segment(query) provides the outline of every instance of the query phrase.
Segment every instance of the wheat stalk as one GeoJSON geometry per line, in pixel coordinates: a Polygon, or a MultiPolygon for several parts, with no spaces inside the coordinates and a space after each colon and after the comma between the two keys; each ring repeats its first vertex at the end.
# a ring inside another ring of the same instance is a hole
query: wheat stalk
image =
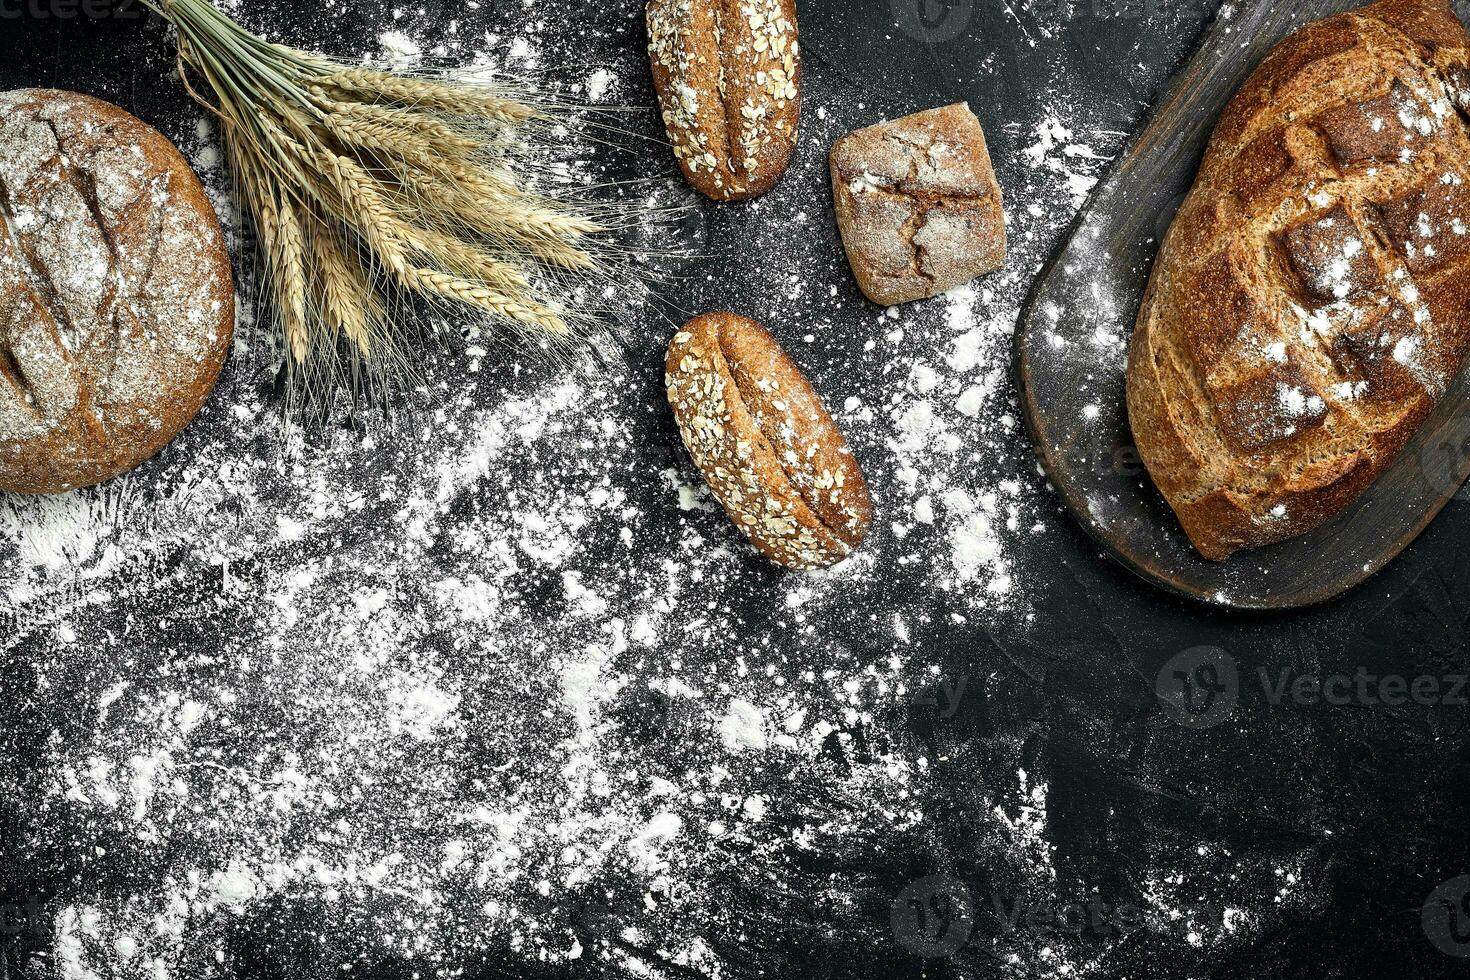
{"type": "Polygon", "coordinates": [[[511,86],[474,84],[447,76],[407,75],[341,63],[272,43],[247,32],[206,0],[142,0],[178,31],[180,73],[193,96],[217,116],[242,203],[253,220],[291,392],[331,399],[333,379],[385,379],[411,370],[405,339],[414,332],[401,316],[410,297],[470,319],[484,317],[518,336],[551,339],[582,337],[593,316],[575,303],[615,279],[609,267],[619,253],[607,240],[606,212],[579,204],[575,193],[551,197],[527,181],[535,167],[524,146],[549,146],[566,127],[556,107],[538,104],[511,86]],[[206,83],[209,98],[194,89],[188,69],[206,83]]]}

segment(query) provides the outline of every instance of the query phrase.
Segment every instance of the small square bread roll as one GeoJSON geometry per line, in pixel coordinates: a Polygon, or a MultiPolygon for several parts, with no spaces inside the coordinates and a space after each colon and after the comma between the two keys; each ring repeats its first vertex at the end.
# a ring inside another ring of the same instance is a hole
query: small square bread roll
{"type": "Polygon", "coordinates": [[[981,124],[964,102],[860,129],[839,139],[832,148],[830,162],[838,224],[849,261],[864,295],[878,304],[893,305],[931,297],[1001,267],[1005,254],[1005,226],[1001,192],[994,176],[981,124]]]}

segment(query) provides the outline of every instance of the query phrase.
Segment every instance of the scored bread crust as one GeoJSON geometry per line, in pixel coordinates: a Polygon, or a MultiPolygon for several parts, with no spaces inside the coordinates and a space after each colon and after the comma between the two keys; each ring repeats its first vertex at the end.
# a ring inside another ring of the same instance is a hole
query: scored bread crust
{"type": "Polygon", "coordinates": [[[646,11],[651,68],[662,115],[680,169],[694,189],[717,201],[739,201],[769,192],[784,172],[794,150],[799,123],[801,70],[795,0],[648,0],[646,11]]]}
{"type": "Polygon", "coordinates": [[[862,542],[872,519],[871,503],[860,468],[815,391],[771,335],[755,320],[719,311],[695,318],[674,334],[666,358],[666,389],[683,441],[710,488],[735,523],[761,552],[784,567],[800,570],[827,567],[848,557],[862,542]]]}
{"type": "Polygon", "coordinates": [[[1307,26],[1276,47],[1230,102],[1213,133],[1197,178],[1164,241],[1141,308],[1129,353],[1127,392],[1130,423],[1141,457],[1197,550],[1210,560],[1282,540],[1316,528],[1349,505],[1400,452],[1459,370],[1470,343],[1470,140],[1465,118],[1470,40],[1443,0],[1384,0],[1307,26]]]}
{"type": "Polygon", "coordinates": [[[235,316],[234,289],[222,233],[211,205],[194,173],[165,136],[116,106],[75,93],[30,89],[0,93],[0,490],[27,493],[57,492],[95,484],[129,470],[156,454],[195,416],[215,383],[231,341],[235,316]]]}

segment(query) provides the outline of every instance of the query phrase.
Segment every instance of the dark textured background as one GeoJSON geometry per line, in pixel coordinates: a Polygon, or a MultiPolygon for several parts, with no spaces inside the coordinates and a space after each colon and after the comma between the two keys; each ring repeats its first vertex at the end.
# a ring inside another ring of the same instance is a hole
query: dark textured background
{"type": "MultiPolygon", "coordinates": [[[[1137,900],[1154,849],[1206,847],[1220,880],[1286,855],[1309,876],[1285,910],[1251,909],[1259,923],[1217,957],[1166,931],[1058,933],[1054,941],[1107,976],[1464,976],[1470,961],[1442,955],[1425,937],[1420,910],[1436,885],[1470,871],[1470,786],[1463,705],[1273,704],[1255,678],[1257,668],[1317,674],[1447,675],[1465,672],[1470,593],[1470,500],[1456,500],[1392,567],[1355,592],[1318,610],[1270,617],[1235,616],[1170,600],[1111,564],[1059,514],[1024,547],[1038,623],[1022,632],[978,623],[932,630],[926,641],[944,654],[948,676],[967,678],[969,693],[957,707],[917,703],[900,723],[932,751],[941,794],[928,800],[925,832],[876,850],[864,867],[794,869],[817,881],[830,874],[858,883],[856,904],[732,894],[732,907],[751,904],[752,922],[781,923],[774,934],[747,939],[748,969],[778,976],[986,976],[1002,970],[979,942],[926,963],[894,943],[888,920],[893,897],[912,880],[943,872],[981,897],[1006,874],[973,838],[993,747],[1020,742],[1027,768],[1046,775],[1057,902],[1086,901],[1092,894],[1117,907],[1137,900]],[[1170,658],[1202,645],[1225,650],[1239,670],[1238,701],[1223,723],[1193,728],[1172,723],[1159,710],[1154,681],[1170,658]]],[[[1216,8],[1209,0],[1052,0],[1035,12],[1020,0],[976,0],[904,10],[904,0],[803,0],[801,23],[808,78],[863,93],[873,118],[967,97],[985,119],[1001,179],[1031,136],[990,124],[995,119],[1034,119],[1055,93],[1055,65],[1105,128],[1133,131],[1216,8]],[[996,60],[979,72],[977,51],[996,60]]],[[[25,0],[0,0],[0,87],[58,85],[112,100],[166,129],[188,115],[158,27],[134,19],[34,16],[25,0]]],[[[390,17],[372,2],[346,13],[251,0],[245,14],[271,7],[282,38],[331,50],[368,51],[390,17]]],[[[7,856],[4,882],[12,896],[45,896],[62,886],[7,856]]],[[[488,2],[476,15],[430,0],[416,20],[525,17],[521,3],[488,2]]],[[[267,945],[241,958],[263,976],[292,975],[289,955],[267,945]]],[[[641,45],[641,21],[621,10],[597,43],[641,45]]],[[[671,297],[680,307],[713,306],[720,293],[693,275],[671,297]]],[[[710,242],[737,242],[741,211],[709,212],[710,242]]],[[[575,65],[593,63],[569,27],[564,49],[546,51],[575,65]]],[[[492,953],[486,975],[538,975],[513,956],[497,967],[492,953]]],[[[598,4],[562,13],[573,25],[611,16],[598,4]]],[[[998,928],[982,901],[976,936],[998,928]]],[[[1027,449],[1016,434],[1015,459],[1024,462],[1027,449]]],[[[43,13],[73,9],[48,2],[43,13]]]]}

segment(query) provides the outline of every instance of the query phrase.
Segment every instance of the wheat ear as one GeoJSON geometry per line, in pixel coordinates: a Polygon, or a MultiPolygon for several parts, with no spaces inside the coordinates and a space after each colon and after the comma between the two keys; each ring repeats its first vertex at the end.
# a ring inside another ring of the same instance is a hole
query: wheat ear
{"type": "Polygon", "coordinates": [[[371,69],[346,69],[321,76],[319,84],[351,93],[359,98],[368,97],[376,100],[398,102],[417,108],[470,117],[478,117],[509,124],[523,123],[542,115],[539,111],[521,103],[485,92],[477,92],[458,85],[450,85],[419,78],[407,78],[371,69]]]}
{"type": "Polygon", "coordinates": [[[327,234],[314,234],[311,239],[314,259],[320,272],[321,313],[331,327],[345,337],[363,359],[373,356],[374,346],[369,320],[379,318],[369,313],[378,313],[376,296],[358,263],[350,261],[335,237],[327,234]]]}
{"type": "Polygon", "coordinates": [[[256,205],[259,232],[264,253],[273,266],[273,281],[277,312],[282,324],[288,352],[299,362],[305,361],[309,351],[303,241],[300,223],[294,208],[285,200],[276,200],[270,195],[263,195],[256,205]]]}
{"type": "Polygon", "coordinates": [[[414,137],[438,150],[469,155],[479,149],[479,142],[474,138],[460,134],[447,124],[429,116],[369,103],[336,100],[324,97],[316,102],[325,114],[325,123],[334,133],[361,134],[361,138],[389,141],[395,138],[414,137]]]}
{"type": "Polygon", "coordinates": [[[549,334],[565,336],[570,332],[565,320],[549,307],[519,301],[505,294],[461,277],[431,269],[411,266],[404,274],[405,284],[413,288],[481,309],[501,317],[535,327],[549,334]]]}
{"type": "Polygon", "coordinates": [[[511,294],[525,291],[531,286],[525,273],[513,266],[497,259],[489,253],[443,233],[416,227],[405,222],[391,222],[388,229],[403,245],[442,268],[467,276],[478,278],[511,294]]]}

